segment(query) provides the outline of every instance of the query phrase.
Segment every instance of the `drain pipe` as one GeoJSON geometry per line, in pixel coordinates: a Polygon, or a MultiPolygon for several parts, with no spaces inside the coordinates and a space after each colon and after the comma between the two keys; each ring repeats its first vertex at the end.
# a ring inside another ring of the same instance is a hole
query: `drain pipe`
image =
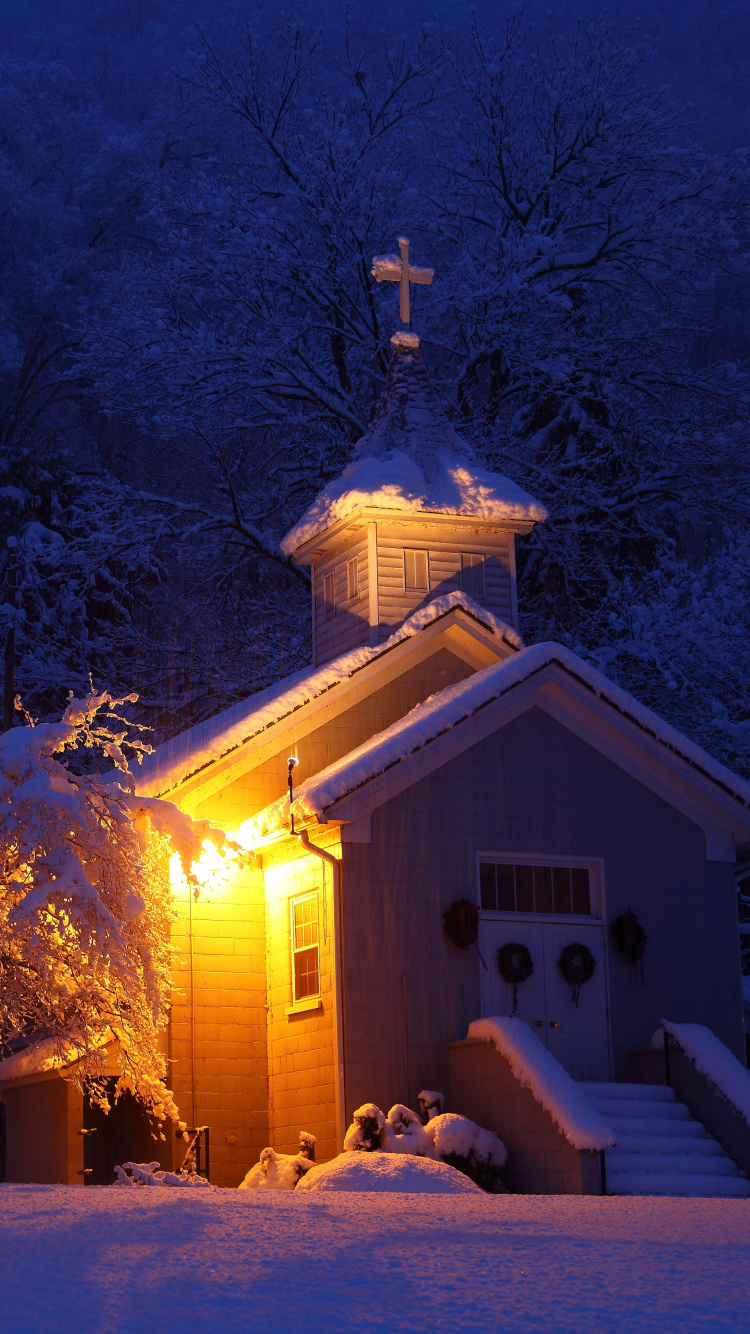
{"type": "Polygon", "coordinates": [[[345,1107],[344,1021],[341,947],[341,861],[328,851],[312,844],[306,831],[295,832],[298,841],[305,850],[331,866],[333,887],[334,963],[334,1001],[336,1049],[335,1072],[336,1136],[338,1145],[342,1145],[346,1128],[345,1107]]]}

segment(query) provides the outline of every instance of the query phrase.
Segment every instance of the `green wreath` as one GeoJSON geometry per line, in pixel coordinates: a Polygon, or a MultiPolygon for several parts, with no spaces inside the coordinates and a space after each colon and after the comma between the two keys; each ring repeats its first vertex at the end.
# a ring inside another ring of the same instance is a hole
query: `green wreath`
{"type": "Polygon", "coordinates": [[[505,982],[516,985],[522,983],[530,977],[533,971],[533,960],[529,950],[525,945],[515,942],[511,942],[499,947],[497,958],[498,969],[505,982]]]}
{"type": "Polygon", "coordinates": [[[626,912],[617,916],[611,923],[611,933],[619,950],[629,963],[636,965],[641,960],[648,942],[648,936],[634,912],[629,907],[626,912]]]}
{"type": "Polygon", "coordinates": [[[596,967],[596,959],[590,949],[585,945],[578,942],[573,942],[563,948],[558,961],[558,965],[564,979],[572,988],[572,998],[577,1006],[581,987],[591,979],[596,967]]]}
{"type": "Polygon", "coordinates": [[[443,915],[443,926],[446,933],[454,945],[461,949],[468,949],[477,942],[479,934],[479,912],[478,905],[464,897],[459,900],[453,902],[443,915]]]}
{"type": "Polygon", "coordinates": [[[530,951],[525,945],[517,942],[510,942],[498,948],[497,961],[498,970],[505,981],[513,987],[513,1003],[512,1014],[516,1015],[518,1002],[518,985],[526,981],[532,974],[534,965],[530,951]]]}

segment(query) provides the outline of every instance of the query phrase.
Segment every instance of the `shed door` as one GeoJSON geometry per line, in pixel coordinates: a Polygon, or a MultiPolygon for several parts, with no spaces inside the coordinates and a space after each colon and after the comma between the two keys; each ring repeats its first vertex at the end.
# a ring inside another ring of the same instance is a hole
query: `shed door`
{"type": "Polygon", "coordinates": [[[480,965],[483,1015],[509,1015],[513,1009],[513,987],[500,976],[497,964],[498,949],[506,942],[525,943],[531,954],[535,969],[528,980],[517,987],[517,1016],[529,1024],[552,1053],[575,1079],[610,1079],[604,926],[578,921],[552,921],[504,920],[493,917],[481,919],[480,948],[487,970],[480,965]],[[571,986],[565,982],[557,963],[564,947],[574,941],[588,946],[597,961],[591,980],[581,987],[576,1005],[571,986]]]}

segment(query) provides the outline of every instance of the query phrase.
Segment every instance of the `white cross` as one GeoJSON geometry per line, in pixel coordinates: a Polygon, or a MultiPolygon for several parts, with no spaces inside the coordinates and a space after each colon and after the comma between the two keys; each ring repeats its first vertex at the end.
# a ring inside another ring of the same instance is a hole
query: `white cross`
{"type": "Polygon", "coordinates": [[[399,311],[402,324],[408,330],[410,326],[410,282],[427,285],[431,285],[434,275],[434,270],[430,268],[420,268],[409,265],[409,239],[405,237],[398,237],[400,255],[393,254],[373,257],[373,265],[371,272],[377,282],[389,280],[399,282],[399,311]]]}

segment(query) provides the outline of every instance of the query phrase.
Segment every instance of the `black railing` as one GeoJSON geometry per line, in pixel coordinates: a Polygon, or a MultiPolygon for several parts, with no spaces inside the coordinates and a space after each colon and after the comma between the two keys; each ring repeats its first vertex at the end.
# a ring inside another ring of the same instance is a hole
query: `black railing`
{"type": "Polygon", "coordinates": [[[192,1173],[203,1176],[210,1181],[210,1132],[208,1126],[201,1126],[178,1133],[177,1138],[182,1140],[186,1135],[188,1139],[187,1148],[179,1172],[192,1173]],[[205,1160],[205,1165],[201,1165],[203,1156],[205,1160]]]}

